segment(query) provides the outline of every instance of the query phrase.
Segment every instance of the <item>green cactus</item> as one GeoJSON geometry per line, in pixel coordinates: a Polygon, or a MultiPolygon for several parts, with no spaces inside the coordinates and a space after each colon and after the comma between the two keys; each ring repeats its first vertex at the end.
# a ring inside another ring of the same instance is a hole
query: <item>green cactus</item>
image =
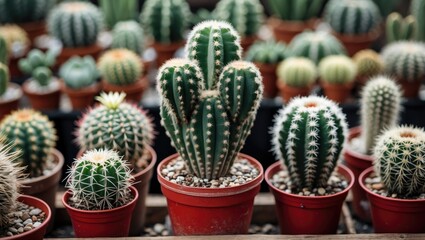
{"type": "Polygon", "coordinates": [[[2,63],[0,63],[0,98],[4,95],[7,90],[10,79],[9,70],[8,66],[2,63]]]}
{"type": "Polygon", "coordinates": [[[1,34],[0,37],[0,63],[4,64],[8,64],[8,48],[6,40],[1,34]]]}
{"type": "Polygon", "coordinates": [[[154,136],[154,132],[151,119],[147,116],[146,112],[134,105],[123,102],[125,97],[124,93],[103,93],[97,99],[101,104],[85,113],[78,123],[78,128],[77,141],[83,151],[87,150],[107,148],[117,151],[119,155],[124,157],[124,159],[130,162],[132,167],[135,168],[137,161],[141,158],[146,156],[148,146],[152,144],[154,136]]]}
{"type": "Polygon", "coordinates": [[[89,2],[63,2],[52,9],[48,19],[48,30],[50,34],[61,41],[65,47],[82,47],[91,45],[96,43],[97,37],[103,26],[103,19],[102,14],[96,6],[89,2]]]}
{"type": "Polygon", "coordinates": [[[184,34],[188,26],[190,14],[190,9],[188,3],[184,0],[147,0],[144,4],[140,17],[140,21],[143,27],[147,32],[148,34],[152,35],[156,42],[166,44],[182,41],[184,38],[184,34]]]}
{"type": "Polygon", "coordinates": [[[59,75],[64,81],[67,87],[74,89],[81,89],[85,87],[88,87],[96,83],[96,81],[99,76],[97,69],[95,60],[90,56],[81,57],[75,56],[70,59],[62,65],[59,71],[59,75]]]}
{"type": "Polygon", "coordinates": [[[55,63],[57,54],[54,50],[49,50],[45,53],[38,49],[33,49],[28,53],[27,57],[19,60],[18,65],[21,71],[26,74],[30,74],[34,80],[38,83],[39,86],[43,87],[47,86],[51,83],[52,79],[52,73],[50,69],[55,63]]]}
{"type": "Polygon", "coordinates": [[[360,78],[369,78],[378,75],[382,73],[384,69],[384,65],[382,60],[379,54],[373,50],[369,49],[365,49],[367,50],[362,50],[356,53],[353,57],[353,61],[355,62],[357,69],[357,76],[360,78]]]}
{"type": "Polygon", "coordinates": [[[401,107],[401,91],[398,85],[390,79],[386,77],[379,76],[370,80],[363,89],[361,95],[361,124],[362,130],[361,137],[363,145],[361,148],[362,152],[367,154],[371,154],[375,145],[377,137],[386,129],[389,129],[397,125],[398,117],[401,107]]]}
{"type": "Polygon", "coordinates": [[[52,81],[52,72],[49,68],[45,67],[37,67],[32,73],[32,78],[37,82],[39,86],[44,87],[49,86],[49,85],[52,81]]]}
{"type": "Polygon", "coordinates": [[[46,16],[51,8],[53,7],[57,0],[26,0],[22,1],[10,0],[0,0],[0,23],[4,24],[5,23],[18,23],[33,22],[43,20],[46,16]]]}
{"type": "Polygon", "coordinates": [[[71,192],[73,202],[78,209],[87,210],[103,210],[115,208],[124,205],[128,202],[128,196],[133,179],[130,173],[130,170],[126,163],[118,153],[112,150],[104,149],[94,149],[84,153],[84,155],[75,161],[71,168],[68,176],[67,187],[71,192]]]}
{"type": "Polygon", "coordinates": [[[394,12],[389,15],[388,16],[386,20],[386,34],[387,42],[392,42],[406,40],[412,40],[416,39],[417,29],[417,25],[416,21],[414,17],[410,15],[403,19],[401,15],[396,12],[394,12]]]}
{"type": "Polygon", "coordinates": [[[378,8],[375,3],[371,0],[331,0],[327,4],[325,10],[324,19],[331,27],[335,32],[346,35],[353,35],[366,34],[376,29],[381,21],[381,16],[378,8]]]}
{"type": "Polygon", "coordinates": [[[292,21],[305,21],[313,18],[318,17],[321,10],[325,3],[325,0],[296,0],[298,1],[290,0],[268,0],[270,7],[273,14],[283,20],[292,21]]]}
{"type": "Polygon", "coordinates": [[[5,24],[7,25],[0,25],[0,36],[4,38],[6,42],[7,49],[10,56],[14,56],[16,49],[20,49],[17,51],[26,51],[27,47],[30,45],[30,41],[28,37],[26,32],[20,27],[17,25],[9,24],[5,24]]]}
{"type": "Polygon", "coordinates": [[[346,84],[354,81],[357,73],[356,65],[349,57],[342,55],[335,55],[333,56],[329,56],[321,60],[321,61],[318,67],[319,73],[321,80],[327,82],[331,84],[346,84]]]}
{"type": "Polygon", "coordinates": [[[25,172],[31,177],[37,177],[43,175],[43,170],[45,169],[46,163],[51,157],[52,151],[53,151],[57,140],[56,131],[53,126],[53,123],[49,121],[47,117],[39,112],[29,109],[23,109],[14,112],[4,118],[0,125],[0,134],[5,136],[10,142],[15,142],[12,148],[12,152],[20,150],[22,153],[16,160],[20,166],[25,167],[25,172]]]}
{"type": "Polygon", "coordinates": [[[115,49],[118,48],[125,48],[134,52],[141,56],[144,49],[144,35],[143,30],[140,26],[136,21],[125,21],[117,23],[113,29],[112,34],[112,41],[111,48],[115,49]]]}
{"type": "Polygon", "coordinates": [[[417,40],[420,41],[425,41],[425,13],[424,15],[425,9],[425,1],[421,0],[412,0],[410,10],[411,13],[415,18],[417,22],[417,40]]]}
{"type": "Polygon", "coordinates": [[[131,20],[135,20],[137,16],[138,4],[138,0],[100,0],[99,4],[105,20],[106,25],[110,29],[114,28],[115,24],[124,21],[131,20]]]}
{"type": "Polygon", "coordinates": [[[317,75],[317,70],[315,64],[310,60],[306,58],[300,57],[292,57],[287,59],[278,65],[277,71],[277,75],[280,81],[284,82],[287,85],[293,87],[305,87],[310,86],[316,81],[317,75]]]}
{"type": "Polygon", "coordinates": [[[212,11],[208,11],[210,10],[203,8],[199,8],[197,12],[190,17],[190,23],[195,26],[196,25],[204,21],[213,20],[214,20],[214,16],[212,11]]]}
{"type": "Polygon", "coordinates": [[[312,96],[293,99],[286,107],[280,110],[275,119],[275,124],[272,132],[273,136],[272,144],[274,152],[278,158],[287,169],[292,183],[298,190],[305,188],[311,189],[322,187],[326,187],[328,180],[338,163],[341,157],[341,152],[344,144],[347,131],[347,125],[345,120],[345,116],[340,108],[333,102],[325,98],[312,96]]]}
{"type": "Polygon", "coordinates": [[[255,62],[266,64],[276,64],[282,61],[286,58],[286,45],[280,42],[277,42],[273,40],[267,41],[259,41],[253,44],[249,49],[246,54],[246,61],[255,62]]]}
{"type": "Polygon", "coordinates": [[[374,160],[375,171],[380,175],[381,179],[389,193],[390,194],[397,194],[408,197],[420,195],[425,192],[424,186],[425,184],[425,170],[424,166],[425,162],[425,133],[423,129],[410,126],[402,126],[398,127],[395,127],[386,131],[378,138],[374,152],[375,162],[374,160]]]}

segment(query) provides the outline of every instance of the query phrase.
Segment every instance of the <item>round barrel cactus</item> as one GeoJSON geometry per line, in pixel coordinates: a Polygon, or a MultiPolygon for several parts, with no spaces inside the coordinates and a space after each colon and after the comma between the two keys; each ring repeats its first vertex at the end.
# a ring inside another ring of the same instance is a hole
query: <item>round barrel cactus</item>
{"type": "Polygon", "coordinates": [[[0,23],[21,23],[39,21],[45,18],[49,11],[54,5],[56,2],[56,0],[0,0],[0,23]]]}
{"type": "Polygon", "coordinates": [[[112,31],[112,41],[111,48],[115,49],[118,48],[124,48],[132,51],[139,55],[143,53],[144,47],[144,34],[143,30],[140,26],[136,21],[124,21],[122,22],[118,22],[114,27],[112,31]]]}
{"type": "Polygon", "coordinates": [[[247,51],[245,59],[251,62],[256,62],[266,64],[276,64],[282,61],[286,58],[286,45],[280,42],[277,42],[273,40],[267,41],[260,41],[253,44],[247,51]]]}
{"type": "Polygon", "coordinates": [[[96,81],[99,76],[97,69],[95,60],[91,56],[87,56],[83,57],[74,56],[66,62],[61,66],[59,72],[59,76],[63,79],[66,86],[73,89],[81,89],[85,87],[88,87],[96,83],[96,81]]]}
{"type": "Polygon", "coordinates": [[[5,38],[0,34],[0,63],[4,64],[8,64],[8,48],[7,43],[5,38]]]}
{"type": "Polygon", "coordinates": [[[284,82],[287,85],[293,87],[306,87],[312,85],[316,81],[317,75],[317,70],[315,65],[312,61],[307,58],[299,57],[292,57],[287,59],[278,65],[277,71],[277,75],[280,81],[284,82]]]}
{"type": "Polygon", "coordinates": [[[353,60],[356,65],[357,69],[357,76],[360,78],[369,78],[378,75],[382,73],[384,69],[384,64],[379,54],[373,50],[369,49],[365,49],[367,50],[362,50],[358,52],[353,56],[353,60]]]}
{"type": "Polygon", "coordinates": [[[327,82],[331,84],[346,84],[354,81],[355,77],[356,77],[357,71],[355,63],[349,57],[342,55],[335,55],[333,56],[329,56],[321,60],[318,69],[319,69],[319,73],[321,80],[327,82]]]}

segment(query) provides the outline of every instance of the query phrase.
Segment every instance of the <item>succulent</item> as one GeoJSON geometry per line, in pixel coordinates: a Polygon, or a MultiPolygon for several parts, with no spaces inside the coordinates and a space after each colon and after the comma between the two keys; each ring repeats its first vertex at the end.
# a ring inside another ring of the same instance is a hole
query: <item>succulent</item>
{"type": "Polygon", "coordinates": [[[48,86],[52,79],[52,73],[50,69],[55,63],[57,54],[54,50],[49,50],[45,53],[38,49],[33,49],[28,53],[27,57],[19,60],[18,65],[21,71],[27,74],[32,75],[32,78],[36,80],[40,86],[48,86]]]}
{"type": "Polygon", "coordinates": [[[287,59],[278,65],[277,71],[277,75],[280,81],[282,81],[287,85],[293,87],[306,87],[312,85],[316,81],[317,75],[317,70],[315,65],[312,61],[307,58],[301,57],[292,57],[287,59]]]}
{"type": "Polygon", "coordinates": [[[154,135],[153,125],[151,120],[143,110],[134,105],[124,102],[125,93],[103,93],[97,99],[101,104],[85,113],[78,123],[77,137],[77,141],[83,151],[95,149],[100,149],[105,148],[117,151],[119,155],[130,162],[132,167],[136,166],[138,160],[146,154],[147,146],[152,144],[154,135]]]}
{"type": "Polygon", "coordinates": [[[127,203],[133,178],[130,173],[130,170],[126,163],[116,151],[105,149],[96,149],[85,152],[83,156],[76,160],[69,171],[67,185],[72,195],[72,200],[77,209],[90,210],[104,210],[119,207],[127,203]]]}
{"type": "Polygon", "coordinates": [[[374,0],[372,1],[376,4],[380,11],[381,15],[382,16],[386,16],[392,12],[397,6],[401,1],[402,0],[374,0]]]}
{"type": "Polygon", "coordinates": [[[61,41],[65,47],[77,47],[88,46],[96,43],[97,37],[103,26],[103,19],[102,14],[98,8],[93,4],[89,2],[63,2],[52,9],[48,19],[48,30],[50,34],[61,41]]]}
{"type": "Polygon", "coordinates": [[[318,16],[325,2],[324,0],[296,0],[298,1],[290,0],[268,0],[270,8],[273,14],[283,20],[292,21],[305,21],[314,18],[318,16]]]}
{"type": "Polygon", "coordinates": [[[9,70],[8,66],[2,63],[0,63],[0,100],[5,93],[8,87],[8,86],[10,79],[9,70]]]}
{"type": "Polygon", "coordinates": [[[67,87],[75,89],[79,89],[93,85],[96,81],[99,76],[97,69],[95,60],[91,56],[87,56],[83,57],[74,56],[62,65],[59,71],[59,75],[64,81],[67,87]]]}
{"type": "Polygon", "coordinates": [[[8,51],[8,52],[11,56],[14,52],[21,51],[23,51],[29,46],[30,42],[26,32],[20,27],[16,25],[10,24],[6,24],[8,25],[4,25],[0,26],[0,36],[1,36],[6,40],[6,44],[8,51]]]}
{"type": "Polygon", "coordinates": [[[216,7],[213,13],[216,19],[222,20],[230,23],[237,31],[242,37],[248,36],[252,36],[256,35],[264,20],[265,16],[263,7],[259,0],[222,0],[218,2],[216,7]]]}
{"type": "Polygon", "coordinates": [[[138,0],[100,0],[99,5],[100,3],[100,8],[103,14],[106,25],[110,29],[114,28],[115,24],[116,24],[122,21],[135,20],[137,16],[138,4],[138,0]]]}
{"type": "Polygon", "coordinates": [[[353,82],[356,76],[357,72],[356,66],[354,62],[349,57],[342,55],[335,55],[333,56],[329,56],[321,60],[321,61],[318,67],[319,73],[321,80],[327,82],[331,84],[344,84],[348,83],[353,82]]]}
{"type": "Polygon", "coordinates": [[[310,59],[317,64],[325,57],[331,55],[337,55],[346,53],[345,47],[341,44],[339,40],[327,32],[321,31],[311,32],[313,31],[305,31],[297,35],[293,39],[288,47],[288,55],[292,57],[306,57],[310,59]]]}
{"type": "Polygon", "coordinates": [[[129,50],[125,49],[114,49],[106,52],[102,55],[98,61],[98,69],[102,77],[109,83],[115,85],[129,85],[134,83],[140,79],[143,69],[140,57],[133,52],[129,50]]]}
{"type": "Polygon", "coordinates": [[[381,16],[378,8],[375,3],[371,0],[331,0],[327,4],[325,10],[324,19],[331,27],[335,32],[346,35],[355,35],[366,34],[376,29],[381,21],[381,16]]]}
{"type": "Polygon", "coordinates": [[[396,12],[394,12],[389,15],[388,16],[386,20],[386,34],[387,42],[391,42],[407,40],[414,40],[416,39],[417,29],[417,25],[416,21],[414,17],[410,15],[403,19],[401,15],[396,12]]]}
{"type": "Polygon", "coordinates": [[[190,9],[188,3],[184,0],[147,0],[144,4],[140,17],[140,21],[143,27],[147,32],[148,34],[152,35],[156,42],[166,44],[182,41],[184,38],[184,34],[188,26],[190,14],[190,9]]]}
{"type": "Polygon", "coordinates": [[[267,41],[259,41],[253,44],[249,49],[246,54],[246,60],[248,61],[261,63],[266,64],[276,64],[282,61],[286,58],[286,45],[280,42],[277,42],[273,40],[267,41]]]}
{"type": "Polygon", "coordinates": [[[29,109],[21,109],[13,112],[5,117],[0,124],[0,134],[5,136],[9,141],[14,142],[14,144],[11,149],[12,152],[20,150],[22,154],[16,158],[16,162],[22,167],[26,167],[25,172],[31,177],[37,177],[42,175],[47,162],[50,158],[55,146],[57,137],[56,135],[56,131],[53,126],[53,123],[49,121],[47,117],[39,112],[29,109]]]}
{"type": "Polygon", "coordinates": [[[425,14],[424,16],[425,8],[425,1],[421,0],[412,0],[410,9],[411,13],[415,18],[417,22],[417,40],[420,41],[425,41],[425,14]]]}
{"type": "Polygon", "coordinates": [[[361,137],[363,145],[362,150],[364,153],[371,154],[375,145],[377,137],[386,129],[394,127],[397,123],[401,105],[401,91],[398,85],[390,79],[382,76],[378,76],[368,81],[368,82],[363,89],[361,95],[361,124],[362,130],[361,137]]]}
{"type": "Polygon", "coordinates": [[[367,50],[362,50],[358,52],[353,56],[353,60],[356,65],[357,69],[357,76],[363,78],[369,78],[378,75],[382,73],[384,69],[384,65],[382,60],[379,54],[373,50],[369,49],[365,49],[367,50]]]}
{"type": "Polygon", "coordinates": [[[0,63],[4,64],[8,64],[8,50],[7,43],[5,39],[1,34],[0,36],[0,63]]]}
{"type": "Polygon", "coordinates": [[[208,11],[210,10],[203,8],[201,8],[197,10],[197,12],[190,17],[190,21],[192,25],[196,25],[204,21],[210,20],[214,20],[214,16],[212,11],[208,11]]]}
{"type": "Polygon", "coordinates": [[[294,186],[300,190],[304,188],[312,189],[326,186],[329,179],[341,157],[341,152],[344,144],[347,131],[347,125],[345,120],[345,116],[337,104],[325,98],[312,96],[293,99],[285,108],[280,110],[275,119],[275,124],[272,132],[273,136],[272,144],[274,152],[278,158],[287,169],[291,180],[294,186]]]}
{"type": "Polygon", "coordinates": [[[22,1],[10,0],[0,0],[0,23],[19,23],[32,22],[39,21],[45,18],[50,9],[53,7],[57,0],[26,0],[22,1]]]}
{"type": "Polygon", "coordinates": [[[425,133],[423,129],[409,126],[402,126],[398,127],[395,127],[386,131],[378,138],[374,152],[375,162],[374,160],[375,171],[379,174],[384,185],[391,194],[395,193],[406,197],[419,195],[425,192],[424,184],[425,186],[425,133]]]}
{"type": "Polygon", "coordinates": [[[144,35],[143,30],[140,26],[136,21],[125,21],[123,22],[118,22],[114,27],[112,33],[112,41],[111,48],[115,49],[116,48],[124,48],[133,51],[139,55],[143,53],[144,47],[144,35]]]}

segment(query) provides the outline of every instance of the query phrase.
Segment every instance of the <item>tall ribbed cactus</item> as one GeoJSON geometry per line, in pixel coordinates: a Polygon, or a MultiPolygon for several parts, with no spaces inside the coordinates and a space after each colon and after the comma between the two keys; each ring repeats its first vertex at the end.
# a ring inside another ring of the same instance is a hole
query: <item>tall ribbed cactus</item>
{"type": "Polygon", "coordinates": [[[286,58],[287,52],[286,44],[272,40],[269,40],[267,41],[260,41],[255,43],[250,47],[246,53],[246,60],[252,62],[262,63],[267,64],[276,64],[282,61],[286,58]]]}
{"type": "Polygon", "coordinates": [[[410,15],[403,19],[401,15],[396,12],[394,12],[389,15],[388,16],[386,20],[386,34],[387,42],[392,42],[406,40],[412,40],[416,39],[417,29],[417,25],[416,21],[414,17],[410,15]]]}
{"type": "Polygon", "coordinates": [[[353,82],[356,76],[357,71],[355,63],[349,57],[342,55],[334,55],[332,56],[327,56],[326,58],[322,59],[319,65],[319,74],[322,81],[332,84],[345,84],[353,82]]]}
{"type": "Polygon", "coordinates": [[[284,82],[287,85],[293,87],[307,87],[312,85],[316,81],[317,75],[317,70],[315,64],[310,60],[306,58],[300,57],[292,57],[287,59],[278,65],[277,71],[277,75],[280,81],[284,82]]]}
{"type": "Polygon", "coordinates": [[[294,186],[299,189],[306,188],[311,189],[321,187],[325,187],[333,171],[341,157],[341,151],[343,147],[347,130],[347,125],[345,120],[345,116],[340,108],[333,102],[325,98],[313,96],[294,99],[276,115],[273,131],[273,150],[278,158],[287,169],[291,180],[294,186]]]}
{"type": "Polygon", "coordinates": [[[118,22],[114,27],[112,33],[112,41],[111,48],[125,48],[134,52],[139,55],[143,53],[144,47],[144,35],[143,30],[140,26],[136,21],[125,21],[123,22],[118,22]]]}
{"type": "Polygon", "coordinates": [[[362,50],[358,52],[353,56],[353,60],[355,63],[357,67],[357,74],[358,78],[366,78],[365,80],[368,78],[378,75],[382,73],[384,69],[384,64],[379,54],[373,50],[369,49],[365,49],[367,50],[362,50]]]}
{"type": "Polygon", "coordinates": [[[0,63],[7,64],[8,64],[8,48],[6,40],[1,34],[0,37],[0,63]]]}
{"type": "Polygon", "coordinates": [[[0,23],[19,23],[39,21],[45,18],[50,9],[53,7],[57,0],[0,0],[0,23]]]}
{"type": "Polygon", "coordinates": [[[14,112],[4,118],[0,125],[0,135],[4,135],[9,141],[13,142],[12,151],[21,151],[22,154],[16,159],[20,166],[26,167],[24,171],[32,177],[37,177],[42,175],[49,157],[50,158],[56,144],[56,131],[53,126],[53,123],[49,121],[47,117],[39,112],[29,109],[23,109],[14,112]]]}
{"type": "Polygon", "coordinates": [[[119,207],[127,203],[132,179],[129,168],[126,163],[118,153],[112,150],[104,149],[97,149],[88,151],[81,157],[75,161],[70,170],[67,185],[72,194],[72,198],[76,208],[86,210],[104,210],[119,207]]]}
{"type": "Polygon", "coordinates": [[[10,79],[9,70],[8,66],[2,63],[0,63],[0,99],[6,91],[7,90],[10,79]]]}
{"type": "Polygon", "coordinates": [[[362,149],[364,153],[371,154],[375,145],[377,137],[386,129],[394,127],[397,123],[401,105],[401,89],[389,78],[380,76],[372,79],[366,84],[362,91],[361,104],[361,122],[362,132],[361,137],[363,144],[362,149]]]}
{"type": "Polygon", "coordinates": [[[406,126],[402,126],[400,127],[395,127],[386,131],[378,138],[376,146],[374,149],[375,162],[375,171],[380,175],[381,179],[389,193],[391,194],[395,193],[407,197],[412,196],[416,196],[425,192],[425,137],[424,129],[406,126]]]}
{"type": "Polygon", "coordinates": [[[268,0],[270,7],[273,14],[283,20],[292,21],[305,21],[318,16],[325,2],[324,0],[295,0],[297,1],[291,0],[268,0]]]}
{"type": "Polygon", "coordinates": [[[425,1],[421,0],[412,0],[410,9],[411,13],[415,18],[417,22],[418,27],[417,30],[418,30],[417,35],[417,40],[420,41],[425,41],[425,13],[424,15],[425,9],[425,1]]]}

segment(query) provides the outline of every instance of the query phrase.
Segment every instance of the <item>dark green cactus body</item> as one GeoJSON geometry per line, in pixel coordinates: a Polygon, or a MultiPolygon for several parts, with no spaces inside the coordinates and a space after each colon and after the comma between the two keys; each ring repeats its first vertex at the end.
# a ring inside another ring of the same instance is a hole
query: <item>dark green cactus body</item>
{"type": "Polygon", "coordinates": [[[414,40],[416,39],[417,29],[417,25],[415,17],[414,17],[410,15],[403,19],[401,15],[395,12],[388,15],[386,22],[386,36],[387,42],[391,42],[407,40],[414,40]]]}
{"type": "Polygon", "coordinates": [[[273,14],[283,20],[292,21],[305,21],[318,16],[325,2],[324,0],[295,0],[297,1],[291,0],[268,0],[269,4],[273,14]]]}
{"type": "Polygon", "coordinates": [[[125,48],[134,52],[139,55],[143,53],[144,47],[144,35],[143,30],[136,21],[127,21],[123,22],[118,22],[114,27],[112,33],[112,41],[111,48],[115,49],[116,48],[125,48]]]}
{"type": "Polygon", "coordinates": [[[53,5],[55,4],[56,0],[0,0],[0,23],[20,23],[38,21],[44,19],[47,14],[53,5]]]}
{"type": "Polygon", "coordinates": [[[5,38],[0,34],[0,63],[6,64],[7,66],[8,62],[8,48],[7,43],[5,38]]]}
{"type": "Polygon", "coordinates": [[[94,59],[90,56],[81,57],[75,56],[70,59],[62,65],[59,72],[59,76],[63,79],[66,86],[75,89],[79,89],[93,85],[96,81],[99,76],[99,74],[96,67],[96,63],[94,59]]]}
{"type": "Polygon", "coordinates": [[[417,40],[420,41],[425,41],[425,13],[424,15],[425,9],[425,1],[421,0],[412,0],[410,9],[411,13],[415,18],[417,23],[417,31],[418,29],[417,36],[417,40]]]}
{"type": "Polygon", "coordinates": [[[0,63],[0,99],[5,92],[6,92],[10,79],[9,70],[7,65],[0,63]]]}
{"type": "Polygon", "coordinates": [[[282,61],[286,58],[287,52],[286,45],[280,42],[275,42],[273,39],[268,41],[260,41],[253,44],[249,49],[246,54],[246,60],[249,61],[267,64],[276,64],[282,61]]]}

